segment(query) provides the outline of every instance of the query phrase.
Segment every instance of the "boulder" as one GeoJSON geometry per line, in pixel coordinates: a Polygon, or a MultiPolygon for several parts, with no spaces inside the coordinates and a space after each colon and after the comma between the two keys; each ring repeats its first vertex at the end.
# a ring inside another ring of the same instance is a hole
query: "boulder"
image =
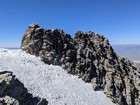
{"type": "Polygon", "coordinates": [[[12,74],[14,73],[7,71],[3,71],[5,72],[0,72],[0,105],[48,105],[48,103],[45,99],[37,97],[33,97],[32,94],[28,93],[28,91],[24,86],[15,76],[15,75],[12,74]]]}

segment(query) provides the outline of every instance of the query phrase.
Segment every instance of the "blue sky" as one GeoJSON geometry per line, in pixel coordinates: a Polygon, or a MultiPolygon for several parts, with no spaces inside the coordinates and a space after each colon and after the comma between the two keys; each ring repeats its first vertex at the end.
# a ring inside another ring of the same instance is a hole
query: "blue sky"
{"type": "Polygon", "coordinates": [[[0,47],[19,47],[21,43],[22,37],[29,24],[33,23],[37,23],[38,24],[42,27],[47,29],[54,28],[58,28],[63,29],[66,33],[71,34],[73,38],[74,37],[74,33],[79,30],[86,31],[92,31],[103,35],[108,38],[111,44],[140,44],[140,0],[1,0],[0,3],[0,47]]]}

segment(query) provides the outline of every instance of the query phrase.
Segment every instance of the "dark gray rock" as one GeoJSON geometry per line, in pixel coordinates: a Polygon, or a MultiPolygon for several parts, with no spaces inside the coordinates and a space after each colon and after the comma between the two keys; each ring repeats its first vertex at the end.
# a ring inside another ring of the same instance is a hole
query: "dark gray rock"
{"type": "Polygon", "coordinates": [[[75,37],[71,38],[69,34],[67,34],[62,30],[58,29],[50,30],[46,30],[42,28],[35,24],[33,24],[29,26],[29,27],[26,31],[23,37],[21,45],[22,50],[23,50],[28,53],[38,56],[40,56],[45,63],[50,64],[58,65],[69,71],[67,72],[78,76],[81,78],[86,82],[90,82],[93,84],[93,88],[96,90],[104,90],[105,94],[115,103],[121,105],[138,105],[140,102],[140,87],[139,82],[140,78],[137,74],[136,76],[137,69],[132,62],[125,58],[124,58],[117,56],[112,47],[109,43],[108,39],[107,39],[103,36],[90,31],[89,32],[85,32],[79,31],[75,33],[75,37]]]}
{"type": "Polygon", "coordinates": [[[29,94],[27,90],[21,82],[16,78],[15,77],[12,73],[13,72],[4,71],[6,72],[0,72],[0,104],[5,105],[48,105],[48,103],[45,99],[37,97],[33,97],[30,93],[29,94]]]}

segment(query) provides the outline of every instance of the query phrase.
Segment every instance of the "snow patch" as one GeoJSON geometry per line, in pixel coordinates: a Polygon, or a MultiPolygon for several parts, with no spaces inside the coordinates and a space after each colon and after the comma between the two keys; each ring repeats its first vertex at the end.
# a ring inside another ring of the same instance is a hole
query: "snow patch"
{"type": "Polygon", "coordinates": [[[23,83],[28,90],[29,92],[33,94],[33,96],[38,96],[46,99],[49,103],[49,105],[114,105],[105,95],[102,91],[95,91],[92,89],[92,85],[90,83],[86,83],[77,77],[69,74],[64,70],[60,67],[51,65],[43,64],[45,63],[41,62],[39,57],[36,57],[32,55],[27,54],[19,49],[20,50],[12,50],[4,49],[0,48],[0,71],[13,71],[14,75],[23,83]]]}

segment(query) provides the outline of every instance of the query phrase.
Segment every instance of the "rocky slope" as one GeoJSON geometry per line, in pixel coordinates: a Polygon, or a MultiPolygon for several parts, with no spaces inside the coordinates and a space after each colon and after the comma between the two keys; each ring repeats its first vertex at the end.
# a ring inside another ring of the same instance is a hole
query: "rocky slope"
{"type": "Polygon", "coordinates": [[[50,64],[58,65],[62,67],[67,70],[67,72],[72,74],[77,75],[81,78],[86,82],[91,82],[93,85],[94,90],[104,90],[104,92],[112,101],[113,102],[120,105],[138,105],[140,102],[140,78],[138,74],[137,69],[133,64],[132,62],[127,59],[117,56],[113,49],[106,38],[100,35],[93,32],[87,32],[87,33],[79,31],[77,32],[76,33],[74,38],[72,38],[62,30],[57,29],[51,30],[50,29],[46,30],[35,24],[31,24],[24,34],[22,41],[21,47],[25,52],[38,56],[40,56],[45,63],[50,64]]]}
{"type": "Polygon", "coordinates": [[[46,105],[49,103],[44,99],[39,98],[37,97],[33,97],[30,93],[29,94],[27,90],[21,82],[16,78],[15,77],[12,73],[13,72],[3,71],[5,72],[0,72],[0,105],[46,105]]]}

